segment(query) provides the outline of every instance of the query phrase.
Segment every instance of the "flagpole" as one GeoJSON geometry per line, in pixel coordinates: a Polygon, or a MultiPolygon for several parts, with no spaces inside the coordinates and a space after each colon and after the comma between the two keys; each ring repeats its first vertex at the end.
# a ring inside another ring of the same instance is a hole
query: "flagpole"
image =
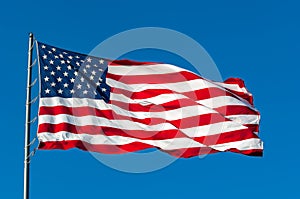
{"type": "Polygon", "coordinates": [[[32,61],[33,41],[33,33],[29,33],[28,55],[27,76],[27,88],[26,105],[26,109],[25,128],[25,138],[24,157],[24,186],[23,199],[29,199],[29,177],[30,161],[29,157],[30,153],[30,125],[31,105],[31,89],[32,69],[31,71],[32,65],[32,61]]]}

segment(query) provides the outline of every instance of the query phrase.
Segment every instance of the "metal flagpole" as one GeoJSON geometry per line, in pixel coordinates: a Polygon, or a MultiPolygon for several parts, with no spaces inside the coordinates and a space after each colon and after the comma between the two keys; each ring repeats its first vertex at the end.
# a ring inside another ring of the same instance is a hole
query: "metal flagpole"
{"type": "Polygon", "coordinates": [[[26,110],[25,129],[25,139],[24,158],[24,192],[23,199],[29,199],[29,178],[30,156],[30,125],[31,105],[31,89],[32,69],[31,71],[32,65],[32,61],[33,41],[33,33],[29,33],[29,37],[28,56],[28,63],[27,68],[28,66],[27,81],[27,89],[26,106],[26,110]]]}

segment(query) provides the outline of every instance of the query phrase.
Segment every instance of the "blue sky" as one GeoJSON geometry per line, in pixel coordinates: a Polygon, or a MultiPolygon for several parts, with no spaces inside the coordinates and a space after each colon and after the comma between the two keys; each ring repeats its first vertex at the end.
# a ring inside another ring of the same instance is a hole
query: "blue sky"
{"type": "MultiPolygon", "coordinates": [[[[174,2],[170,3],[159,1],[116,1],[112,2],[100,1],[53,1],[6,1],[1,3],[0,12],[1,67],[2,71],[1,85],[2,93],[1,102],[2,106],[1,123],[2,130],[0,178],[0,198],[21,198],[23,189],[23,148],[25,105],[25,97],[28,32],[32,31],[39,40],[68,49],[84,53],[90,52],[98,43],[115,34],[128,29],[151,26],[169,28],[184,33],[203,45],[216,63],[223,78],[239,77],[244,79],[249,90],[254,94],[255,104],[262,116],[260,132],[265,144],[264,158],[254,158],[236,154],[224,153],[212,155],[202,158],[180,159],[164,169],[152,173],[140,174],[121,173],[102,164],[88,153],[77,150],[63,151],[39,151],[33,159],[31,167],[31,199],[70,198],[204,198],[296,198],[300,196],[299,185],[300,171],[299,145],[300,133],[298,128],[299,94],[299,55],[300,15],[298,10],[300,5],[297,1],[197,1],[185,1],[181,3],[174,2]]],[[[159,57],[159,53],[152,51],[128,54],[127,59],[165,61],[179,64],[180,60],[170,56],[159,57]]]]}

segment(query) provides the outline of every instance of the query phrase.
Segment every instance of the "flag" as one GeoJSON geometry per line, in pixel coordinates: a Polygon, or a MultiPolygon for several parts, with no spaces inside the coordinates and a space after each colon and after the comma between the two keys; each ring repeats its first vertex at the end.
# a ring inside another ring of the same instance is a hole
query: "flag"
{"type": "Polygon", "coordinates": [[[215,82],[204,78],[199,75],[185,69],[170,64],[162,63],[140,62],[125,60],[114,61],[73,52],[38,42],[38,48],[40,83],[40,92],[38,126],[39,149],[63,149],[78,148],[84,150],[109,154],[120,154],[154,148],[173,156],[186,158],[200,155],[226,151],[255,156],[262,156],[263,146],[258,136],[258,132],[260,115],[253,105],[253,98],[251,93],[246,89],[243,80],[236,78],[231,78],[223,82],[215,82]]]}

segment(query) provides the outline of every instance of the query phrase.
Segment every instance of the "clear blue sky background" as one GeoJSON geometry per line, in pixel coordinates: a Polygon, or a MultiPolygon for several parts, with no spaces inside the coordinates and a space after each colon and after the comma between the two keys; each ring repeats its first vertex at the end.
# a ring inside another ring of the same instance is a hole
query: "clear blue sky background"
{"type": "MultiPolygon", "coordinates": [[[[243,198],[300,198],[299,183],[300,173],[299,142],[300,138],[299,123],[299,74],[300,70],[299,59],[300,47],[299,43],[300,27],[299,3],[295,1],[231,1],[182,1],[182,3],[157,1],[115,1],[110,3],[102,1],[57,1],[1,1],[0,11],[1,87],[1,137],[0,198],[8,198],[17,199],[22,197],[23,171],[23,149],[26,84],[27,44],[28,32],[33,31],[39,40],[55,45],[87,54],[100,42],[117,33],[128,29],[147,26],[155,26],[169,28],[185,33],[203,45],[215,61],[224,79],[231,76],[243,78],[249,90],[254,94],[256,107],[260,110],[262,116],[261,127],[261,136],[265,143],[264,158],[255,158],[234,154],[224,153],[207,156],[203,159],[195,158],[178,160],[167,168],[156,172],[144,174],[129,174],[113,170],[100,163],[88,153],[77,150],[65,151],[39,151],[32,161],[31,184],[31,199],[90,198],[228,198],[234,199],[243,198]]],[[[155,55],[150,52],[127,55],[131,59],[161,61],[171,60],[155,60],[155,55]]],[[[177,63],[175,58],[172,62],[177,63]]]]}

